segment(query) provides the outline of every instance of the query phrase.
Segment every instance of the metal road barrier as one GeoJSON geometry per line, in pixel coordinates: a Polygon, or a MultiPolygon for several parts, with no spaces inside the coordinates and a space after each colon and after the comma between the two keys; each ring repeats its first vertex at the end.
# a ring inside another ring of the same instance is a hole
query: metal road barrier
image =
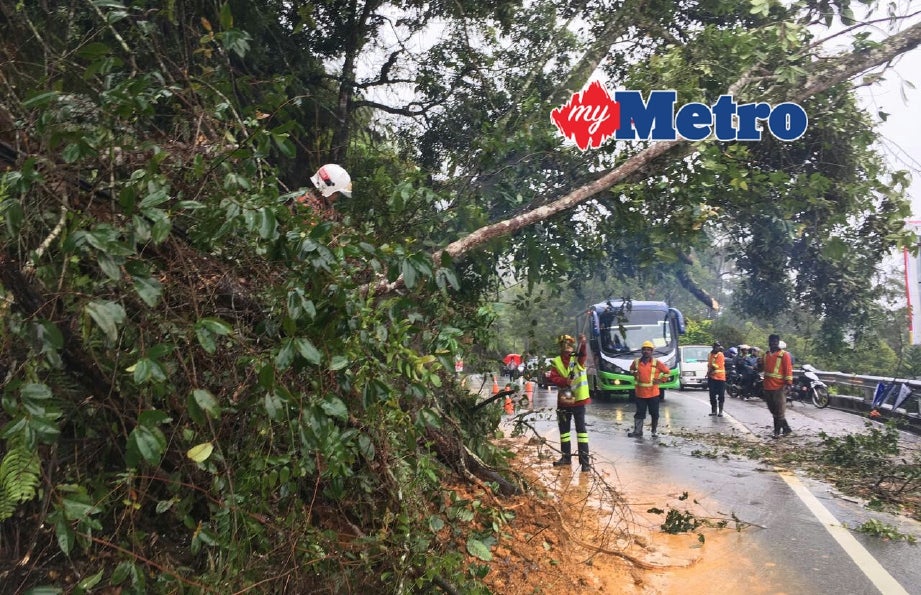
{"type": "MultiPolygon", "coordinates": [[[[884,417],[901,418],[907,420],[912,428],[921,431],[921,379],[909,379],[852,374],[815,370],[816,375],[829,386],[831,405],[836,408],[870,412],[877,385],[881,382],[885,384],[894,382],[905,384],[911,389],[911,393],[898,409],[893,411],[891,402],[886,403],[878,409],[884,417]]],[[[794,374],[801,374],[803,370],[797,369],[794,374]]]]}

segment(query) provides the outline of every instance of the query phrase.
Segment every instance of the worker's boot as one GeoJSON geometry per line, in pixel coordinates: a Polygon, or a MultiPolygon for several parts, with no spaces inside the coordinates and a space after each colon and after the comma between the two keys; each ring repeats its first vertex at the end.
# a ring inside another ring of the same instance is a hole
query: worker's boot
{"type": "Polygon", "coordinates": [[[657,427],[658,425],[658,419],[653,419],[651,425],[651,436],[654,437],[658,437],[657,427]]]}
{"type": "Polygon", "coordinates": [[[717,415],[720,417],[724,416],[723,415],[724,402],[724,398],[720,398],[718,402],[718,411],[717,415]]]}
{"type": "Polygon", "coordinates": [[[634,419],[634,429],[632,432],[628,432],[628,437],[643,437],[643,427],[644,419],[634,419]]]}
{"type": "Polygon", "coordinates": [[[710,416],[716,416],[717,414],[717,403],[715,398],[711,396],[710,401],[711,407],[711,411],[710,416]]]}
{"type": "Polygon", "coordinates": [[[785,418],[781,420],[781,424],[782,435],[785,436],[792,434],[792,430],[787,422],[785,418]]]}
{"type": "Polygon", "coordinates": [[[772,438],[776,439],[781,437],[781,426],[779,422],[775,419],[774,422],[774,427],[773,431],[772,438]]]}
{"type": "Polygon", "coordinates": [[[553,462],[552,465],[556,467],[567,466],[571,466],[571,445],[570,441],[565,443],[561,443],[561,458],[553,462]]]}
{"type": "Polygon", "coordinates": [[[589,454],[589,447],[587,443],[578,443],[578,454],[579,462],[581,466],[581,472],[586,473],[591,471],[590,459],[589,454]]]}

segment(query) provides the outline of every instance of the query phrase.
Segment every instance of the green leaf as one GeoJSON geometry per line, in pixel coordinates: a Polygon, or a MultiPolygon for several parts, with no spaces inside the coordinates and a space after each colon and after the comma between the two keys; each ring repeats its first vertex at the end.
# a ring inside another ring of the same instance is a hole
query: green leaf
{"type": "Polygon", "coordinates": [[[208,459],[213,452],[214,448],[213,444],[209,442],[205,442],[197,445],[191,448],[187,451],[186,456],[197,463],[201,463],[208,459]]]}
{"type": "Polygon", "coordinates": [[[403,261],[402,266],[402,273],[406,287],[410,289],[414,287],[416,280],[416,271],[411,262],[408,259],[403,261]]]}
{"type": "Polygon", "coordinates": [[[294,359],[295,355],[295,348],[293,339],[284,339],[281,348],[275,358],[275,365],[280,370],[285,370],[290,366],[294,359]]]}
{"type": "Polygon", "coordinates": [[[75,534],[69,523],[63,517],[59,516],[55,523],[55,530],[57,542],[60,549],[65,555],[69,555],[72,550],[75,540],[75,534]]]}
{"type": "Polygon", "coordinates": [[[99,301],[92,301],[84,307],[86,311],[103,331],[111,342],[115,342],[118,337],[118,325],[122,324],[126,318],[126,314],[124,309],[120,304],[110,301],[101,302],[99,301]]]}
{"type": "Polygon", "coordinates": [[[78,582],[77,588],[86,591],[90,590],[98,584],[99,584],[103,577],[105,572],[104,570],[100,570],[100,571],[93,575],[89,576],[78,582]]]}
{"type": "Polygon", "coordinates": [[[50,91],[52,92],[41,93],[30,98],[23,102],[23,107],[29,109],[46,106],[49,103],[59,97],[61,93],[57,91],[50,91]]]}
{"type": "Polygon", "coordinates": [[[171,230],[171,221],[164,215],[156,220],[152,229],[151,230],[151,238],[154,243],[158,244],[163,242],[168,237],[171,230]]]}
{"type": "Polygon", "coordinates": [[[277,421],[283,420],[283,415],[285,404],[282,398],[275,392],[267,393],[264,399],[264,404],[268,415],[272,420],[277,421]]]}
{"type": "Polygon", "coordinates": [[[230,334],[233,330],[231,326],[220,319],[214,318],[203,318],[198,322],[206,329],[215,334],[223,336],[230,334]]]}
{"type": "Polygon", "coordinates": [[[166,439],[162,432],[158,428],[139,425],[129,435],[126,455],[130,467],[136,467],[141,459],[152,465],[158,465],[166,448],[166,439]]]}
{"type": "Polygon", "coordinates": [[[162,287],[158,280],[151,277],[134,276],[133,281],[134,289],[142,300],[150,307],[155,307],[162,293],[162,287]]]}
{"type": "Polygon", "coordinates": [[[348,421],[348,411],[347,407],[343,401],[336,397],[329,397],[321,403],[321,407],[326,414],[330,417],[336,418],[342,421],[348,421]]]}
{"type": "Polygon", "coordinates": [[[216,419],[220,418],[221,410],[220,405],[214,396],[209,391],[202,389],[196,389],[192,391],[191,397],[199,408],[207,413],[211,418],[216,419]]]}
{"type": "Polygon", "coordinates": [[[322,355],[309,339],[305,338],[296,338],[295,343],[298,353],[308,362],[315,365],[319,365],[322,360],[322,355]]]}
{"type": "Polygon", "coordinates": [[[23,400],[32,399],[42,400],[51,398],[53,394],[50,388],[46,384],[29,383],[22,386],[20,393],[23,400]]]}
{"type": "Polygon", "coordinates": [[[333,356],[329,365],[329,370],[335,371],[340,370],[344,368],[349,364],[349,359],[341,355],[337,355],[333,356]]]}
{"type": "Polygon", "coordinates": [[[491,552],[487,546],[481,541],[472,537],[467,539],[466,548],[468,553],[473,556],[483,561],[491,561],[493,557],[491,552]]]}

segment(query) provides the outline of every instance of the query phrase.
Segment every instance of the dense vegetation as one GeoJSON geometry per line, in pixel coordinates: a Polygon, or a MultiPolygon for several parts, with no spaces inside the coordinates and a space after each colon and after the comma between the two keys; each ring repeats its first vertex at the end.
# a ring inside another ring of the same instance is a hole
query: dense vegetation
{"type": "MultiPolygon", "coordinates": [[[[492,343],[496,313],[489,305],[509,274],[534,286],[541,280],[577,286],[604,268],[617,278],[647,280],[672,275],[700,294],[692,276],[693,252],[724,231],[752,285],[772,282],[779,290],[758,306],[769,315],[796,301],[815,312],[830,346],[866,326],[871,295],[852,276],[869,274],[886,252],[903,240],[904,173],[888,172],[872,149],[873,127],[841,83],[861,69],[815,70],[810,22],[853,18],[847,3],[697,2],[690,6],[595,2],[559,9],[555,3],[281,2],[274,0],[87,0],[24,2],[0,1],[0,313],[0,440],[0,531],[1,581],[15,590],[44,585],[81,593],[115,584],[129,592],[284,592],[478,590],[491,547],[507,516],[448,488],[453,479],[505,494],[520,488],[501,468],[505,456],[490,444],[498,413],[477,403],[454,377],[454,360],[492,343]],[[546,115],[598,69],[634,88],[676,87],[684,99],[710,100],[726,90],[775,101],[815,87],[806,109],[821,116],[801,143],[747,146],[731,143],[674,144],[626,178],[614,178],[585,192],[576,217],[553,201],[628,159],[637,147],[580,153],[562,145],[546,115]],[[355,198],[340,201],[342,223],[307,221],[289,202],[321,163],[346,165],[355,182],[355,198]],[[442,34],[423,50],[408,41],[437,25],[442,34]],[[819,277],[837,291],[816,296],[802,285],[819,277]],[[529,213],[528,225],[487,228],[486,224],[529,213]],[[474,243],[432,254],[471,237],[474,243]]],[[[854,55],[871,67],[918,44],[913,30],[893,44],[860,38],[854,55]]]]}

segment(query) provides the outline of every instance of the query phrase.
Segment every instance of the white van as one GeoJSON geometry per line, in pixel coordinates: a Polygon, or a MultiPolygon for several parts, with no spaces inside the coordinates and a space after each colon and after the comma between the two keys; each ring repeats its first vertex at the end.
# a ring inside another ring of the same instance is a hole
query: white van
{"type": "Polygon", "coordinates": [[[702,345],[687,345],[679,347],[679,359],[680,373],[679,380],[681,389],[692,387],[703,389],[708,389],[707,372],[709,354],[712,350],[712,346],[702,345]]]}

